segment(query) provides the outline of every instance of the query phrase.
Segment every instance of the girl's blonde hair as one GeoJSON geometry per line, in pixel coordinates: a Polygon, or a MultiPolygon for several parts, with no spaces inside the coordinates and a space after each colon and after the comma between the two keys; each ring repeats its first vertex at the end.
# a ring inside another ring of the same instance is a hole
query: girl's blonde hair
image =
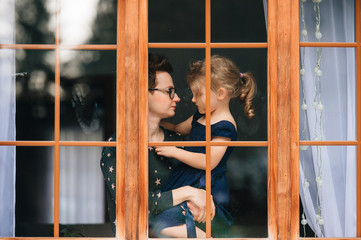
{"type": "MultiPolygon", "coordinates": [[[[251,118],[255,116],[255,110],[252,104],[252,101],[257,91],[257,87],[255,79],[253,75],[248,72],[244,73],[240,73],[238,67],[229,59],[225,57],[217,55],[213,55],[211,58],[211,90],[215,92],[219,89],[224,88],[227,92],[231,98],[239,97],[244,104],[244,111],[247,117],[251,118]]],[[[196,61],[190,64],[189,69],[187,76],[187,81],[189,85],[193,88],[198,89],[205,84],[205,73],[206,69],[205,65],[205,60],[199,60],[201,61],[196,61]]]]}

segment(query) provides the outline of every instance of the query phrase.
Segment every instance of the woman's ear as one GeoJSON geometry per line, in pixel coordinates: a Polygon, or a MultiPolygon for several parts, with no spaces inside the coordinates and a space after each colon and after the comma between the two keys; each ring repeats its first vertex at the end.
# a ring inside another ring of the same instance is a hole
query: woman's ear
{"type": "Polygon", "coordinates": [[[227,92],[225,88],[219,88],[217,92],[217,96],[218,100],[224,100],[226,98],[227,94],[227,92]]]}

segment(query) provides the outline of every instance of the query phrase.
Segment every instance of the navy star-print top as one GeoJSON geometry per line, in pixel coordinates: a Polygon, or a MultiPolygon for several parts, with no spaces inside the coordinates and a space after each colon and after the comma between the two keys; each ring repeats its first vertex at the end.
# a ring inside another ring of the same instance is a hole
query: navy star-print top
{"type": "MultiPolygon", "coordinates": [[[[148,148],[149,166],[149,193],[148,197],[149,213],[149,217],[157,214],[173,206],[172,192],[170,191],[160,192],[166,182],[172,171],[179,163],[177,160],[160,156],[157,155],[152,147],[148,148]]],[[[102,153],[100,164],[106,186],[106,191],[108,208],[110,220],[112,226],[113,234],[115,234],[115,213],[116,209],[115,205],[116,193],[116,147],[104,147],[102,153]]],[[[164,141],[182,141],[185,139],[180,134],[164,129],[162,129],[164,133],[164,141]]],[[[115,141],[116,137],[114,133],[107,141],[115,141]]]]}

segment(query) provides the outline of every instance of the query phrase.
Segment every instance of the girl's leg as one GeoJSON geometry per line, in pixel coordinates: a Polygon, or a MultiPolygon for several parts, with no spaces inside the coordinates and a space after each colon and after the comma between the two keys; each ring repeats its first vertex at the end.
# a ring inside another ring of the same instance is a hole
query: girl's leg
{"type": "MultiPolygon", "coordinates": [[[[187,238],[187,232],[186,225],[184,224],[182,225],[176,226],[163,229],[162,231],[161,229],[161,234],[167,236],[177,238],[187,238]]],[[[196,229],[197,238],[205,238],[206,236],[205,232],[200,229],[197,226],[196,229]]]]}

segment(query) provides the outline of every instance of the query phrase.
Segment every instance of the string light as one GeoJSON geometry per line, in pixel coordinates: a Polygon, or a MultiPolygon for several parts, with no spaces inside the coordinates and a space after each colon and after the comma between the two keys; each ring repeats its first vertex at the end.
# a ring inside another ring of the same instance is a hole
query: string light
{"type": "MultiPolygon", "coordinates": [[[[317,47],[316,62],[313,70],[314,96],[312,107],[313,111],[315,111],[315,121],[313,141],[323,141],[322,128],[322,115],[324,108],[321,99],[321,78],[323,73],[321,69],[322,48],[317,47]]],[[[320,228],[324,225],[324,221],[322,217],[322,197],[321,193],[323,184],[322,175],[322,155],[321,146],[316,146],[317,177],[315,178],[317,193],[317,197],[316,201],[317,207],[315,218],[317,223],[320,228]]],[[[305,66],[305,48],[303,48],[301,52],[301,65],[300,74],[303,97],[301,107],[303,111],[304,121],[303,127],[301,135],[301,140],[305,140],[308,125],[307,112],[308,108],[306,103],[305,86],[305,75],[306,71],[305,66]]],[[[320,42],[322,38],[322,34],[320,30],[321,22],[320,4],[323,0],[313,0],[316,24],[315,29],[315,38],[320,42]]],[[[302,40],[305,41],[308,33],[307,31],[305,19],[305,11],[304,4],[307,0],[300,0],[301,4],[301,19],[302,27],[301,32],[302,40]]],[[[300,146],[302,167],[305,172],[305,151],[309,148],[306,146],[300,146]]],[[[308,192],[309,193],[308,189],[310,185],[304,171],[303,188],[304,198],[308,192]]],[[[306,226],[308,222],[305,216],[305,210],[303,209],[301,220],[301,224],[303,227],[304,237],[306,237],[306,226]]]]}
{"type": "MultiPolygon", "coordinates": [[[[304,76],[306,72],[304,63],[305,61],[305,48],[302,48],[301,56],[302,54],[301,61],[302,61],[301,66],[300,73],[301,79],[301,83],[303,95],[302,103],[301,108],[303,110],[303,114],[304,120],[303,129],[301,135],[301,140],[305,140],[306,136],[307,128],[307,107],[305,95],[304,76]]],[[[302,40],[306,41],[307,32],[304,14],[304,4],[307,0],[301,0],[301,16],[302,28],[301,32],[302,40]]],[[[306,226],[308,223],[306,219],[305,214],[304,208],[303,207],[302,214],[301,224],[303,228],[303,234],[305,238],[306,236],[306,226]]],[[[305,160],[304,158],[305,152],[308,148],[308,146],[300,146],[301,154],[301,156],[302,168],[305,169],[305,160]]],[[[306,174],[304,174],[303,181],[303,194],[305,197],[308,187],[309,187],[309,183],[307,179],[306,174]]]]}

